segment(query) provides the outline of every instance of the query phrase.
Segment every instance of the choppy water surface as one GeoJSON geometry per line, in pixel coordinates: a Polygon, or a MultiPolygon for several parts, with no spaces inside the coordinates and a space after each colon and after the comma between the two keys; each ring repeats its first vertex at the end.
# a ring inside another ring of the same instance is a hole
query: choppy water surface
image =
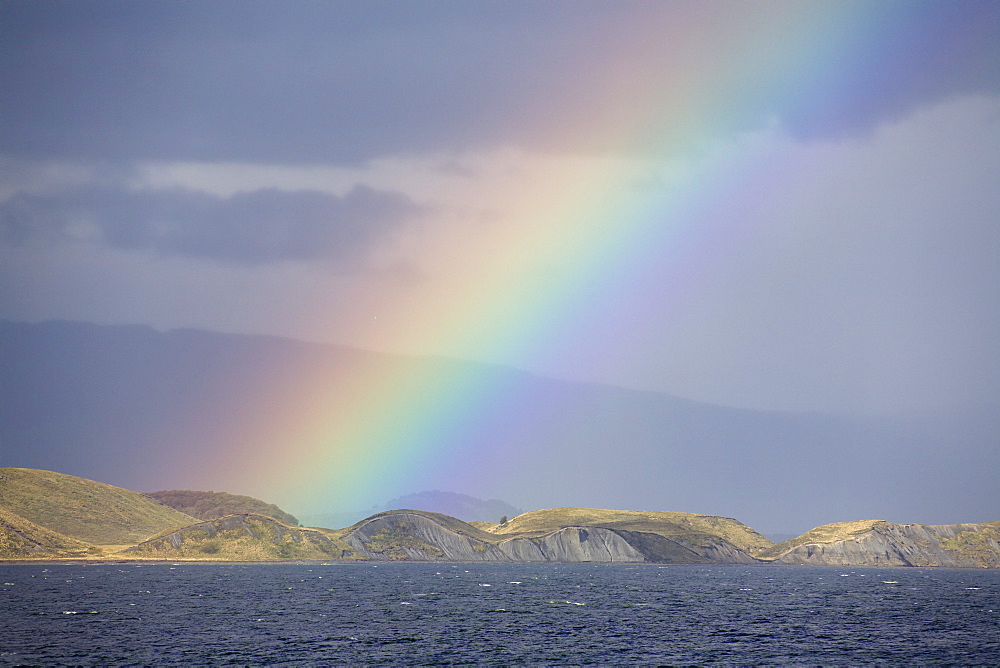
{"type": "Polygon", "coordinates": [[[285,565],[185,564],[127,565],[0,565],[0,665],[331,664],[875,664],[993,664],[1000,661],[1000,572],[921,569],[838,569],[718,566],[332,564],[285,565]]]}

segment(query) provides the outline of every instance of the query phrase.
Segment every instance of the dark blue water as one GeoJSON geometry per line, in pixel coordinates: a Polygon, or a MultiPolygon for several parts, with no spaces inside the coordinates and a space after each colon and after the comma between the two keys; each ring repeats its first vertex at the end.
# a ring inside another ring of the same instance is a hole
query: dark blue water
{"type": "Polygon", "coordinates": [[[117,565],[0,565],[0,664],[83,665],[580,664],[805,664],[814,665],[905,664],[1000,664],[1000,571],[689,566],[340,564],[278,565],[197,564],[117,565]]]}

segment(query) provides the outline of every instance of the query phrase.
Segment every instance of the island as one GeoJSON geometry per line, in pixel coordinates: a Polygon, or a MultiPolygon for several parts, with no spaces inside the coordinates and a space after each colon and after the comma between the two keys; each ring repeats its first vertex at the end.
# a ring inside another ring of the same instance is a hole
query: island
{"type": "Polygon", "coordinates": [[[1000,521],[946,525],[902,524],[878,520],[851,521],[819,526],[794,539],[777,544],[734,518],[685,512],[560,508],[529,511],[502,522],[467,522],[442,514],[410,508],[377,513],[351,526],[338,529],[298,526],[295,518],[274,505],[247,496],[179,490],[148,495],[80,477],[37,469],[1,468],[0,473],[0,561],[71,560],[100,561],[267,561],[559,563],[756,564],[803,566],[1000,568],[1000,521]]]}

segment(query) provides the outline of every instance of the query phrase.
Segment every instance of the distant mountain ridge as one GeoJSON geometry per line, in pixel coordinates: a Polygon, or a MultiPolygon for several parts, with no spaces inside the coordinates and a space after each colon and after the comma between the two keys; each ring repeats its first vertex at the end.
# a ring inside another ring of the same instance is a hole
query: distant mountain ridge
{"type": "Polygon", "coordinates": [[[402,509],[420,510],[447,515],[469,522],[479,522],[498,523],[502,517],[511,517],[521,514],[522,510],[504,501],[496,499],[483,500],[469,495],[445,491],[433,490],[402,495],[382,504],[368,509],[351,512],[310,514],[302,516],[304,523],[310,526],[332,527],[349,525],[380,512],[402,509]]]}
{"type": "Polygon", "coordinates": [[[503,517],[513,517],[520,514],[524,511],[498,499],[483,500],[464,494],[434,490],[410,494],[395,498],[385,504],[382,510],[409,509],[423,510],[453,516],[466,522],[477,521],[498,522],[503,517]]]}
{"type": "MultiPolygon", "coordinates": [[[[1000,469],[1000,408],[984,407],[929,414],[873,418],[753,411],[708,405],[656,393],[550,379],[508,368],[453,360],[396,356],[274,337],[234,335],[192,330],[159,331],[145,326],[101,326],[70,322],[18,323],[0,321],[0,463],[13,466],[72,471],[93,480],[115,480],[136,489],[233,489],[264,498],[241,477],[247,466],[219,466],[219,462],[246,462],[245,452],[274,452],[274,439],[244,428],[247,421],[298,399],[286,393],[299,377],[336,378],[345,373],[383,377],[418,368],[430,385],[446,385],[452,377],[475,378],[485,386],[503,388],[504,395],[463,440],[450,445],[453,457],[475,458],[475,465],[463,468],[463,489],[489,489],[488,494],[531,509],[570,504],[641,508],[699,508],[718,515],[738,514],[767,533],[797,534],[812,526],[844,517],[920,518],[937,524],[990,518],[996,515],[995,472],[1000,469]],[[571,475],[554,475],[576,461],[571,475]]],[[[355,510],[338,506],[337,471],[300,496],[314,506],[303,508],[275,499],[295,517],[355,510]]],[[[450,472],[421,468],[420,489],[450,489],[450,472]]],[[[407,488],[380,489],[381,499],[397,497],[413,489],[406,480],[407,488]]]]}

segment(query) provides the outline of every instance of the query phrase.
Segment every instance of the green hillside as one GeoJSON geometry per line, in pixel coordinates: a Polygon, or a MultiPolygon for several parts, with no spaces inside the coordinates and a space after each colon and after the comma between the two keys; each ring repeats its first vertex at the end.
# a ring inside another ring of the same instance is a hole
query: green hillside
{"type": "Polygon", "coordinates": [[[98,545],[119,545],[134,544],[164,530],[198,522],[195,518],[163,505],[137,492],[73,476],[43,470],[16,468],[1,468],[0,473],[0,507],[40,526],[75,539],[98,545]]]}
{"type": "Polygon", "coordinates": [[[207,520],[234,514],[252,513],[271,517],[285,524],[293,526],[299,525],[298,519],[275,505],[250,496],[231,494],[224,492],[181,490],[169,490],[149,493],[145,495],[167,506],[198,519],[207,520]]]}
{"type": "Polygon", "coordinates": [[[754,554],[771,546],[772,542],[751,528],[731,518],[689,513],[661,511],[635,511],[577,508],[556,508],[528,512],[511,519],[507,523],[489,528],[490,532],[505,536],[516,535],[532,537],[540,536],[566,526],[597,527],[626,531],[655,534],[669,538],[711,536],[722,538],[734,546],[750,554],[754,554]]]}
{"type": "Polygon", "coordinates": [[[195,560],[262,561],[297,559],[322,560],[340,559],[352,550],[334,532],[292,527],[267,516],[254,514],[236,514],[201,522],[182,528],[164,532],[126,550],[123,554],[129,557],[195,560]]]}
{"type": "Polygon", "coordinates": [[[13,559],[98,556],[101,552],[99,548],[47,529],[27,520],[4,508],[0,508],[0,559],[13,559]]]}

